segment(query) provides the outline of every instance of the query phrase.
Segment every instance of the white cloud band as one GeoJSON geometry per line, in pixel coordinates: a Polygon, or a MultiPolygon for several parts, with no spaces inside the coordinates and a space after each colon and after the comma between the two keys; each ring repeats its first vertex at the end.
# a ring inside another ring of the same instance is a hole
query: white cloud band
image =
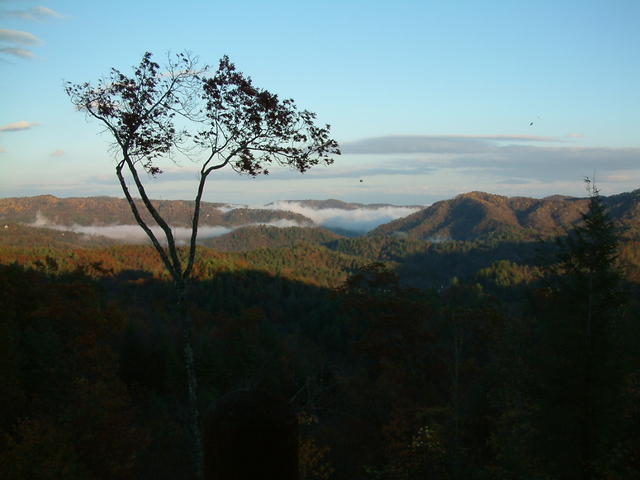
{"type": "Polygon", "coordinates": [[[40,39],[34,35],[30,33],[22,31],[7,29],[0,29],[0,41],[14,44],[31,46],[38,45],[42,43],[40,39]]]}
{"type": "Polygon", "coordinates": [[[35,122],[21,121],[17,121],[19,122],[15,122],[1,126],[0,127],[0,132],[10,132],[17,131],[26,130],[39,125],[39,123],[35,122]]]}
{"type": "Polygon", "coordinates": [[[46,20],[51,18],[60,19],[64,16],[54,10],[43,6],[37,6],[32,8],[24,10],[15,10],[7,12],[10,15],[18,17],[22,19],[29,20],[41,21],[46,20]]]}

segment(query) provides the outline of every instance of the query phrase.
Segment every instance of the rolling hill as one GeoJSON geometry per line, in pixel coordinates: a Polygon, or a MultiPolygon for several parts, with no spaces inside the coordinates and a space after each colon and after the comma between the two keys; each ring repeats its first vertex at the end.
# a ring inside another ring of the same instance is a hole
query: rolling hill
{"type": "MultiPolygon", "coordinates": [[[[563,234],[581,220],[581,214],[587,209],[588,199],[556,195],[540,199],[524,197],[508,197],[482,192],[470,192],[436,203],[407,216],[380,225],[369,232],[367,238],[385,236],[414,241],[440,242],[445,241],[469,241],[491,239],[526,240],[563,234]]],[[[342,219],[343,225],[358,219],[360,214],[387,208],[408,208],[379,204],[361,204],[330,200],[283,201],[304,206],[303,214],[287,210],[281,205],[271,204],[274,208],[258,209],[203,202],[200,224],[203,228],[198,238],[203,244],[223,250],[235,251],[269,247],[283,247],[302,243],[313,244],[328,244],[346,236],[358,236],[347,229],[329,225],[318,229],[322,216],[314,216],[316,222],[307,216],[317,212],[338,210],[350,213],[342,219]]],[[[45,196],[0,199],[0,226],[13,225],[11,229],[3,229],[0,244],[24,245],[28,241],[48,245],[59,244],[84,246],[112,244],[114,240],[85,234],[94,232],[77,226],[98,227],[126,226],[140,234],[125,199],[106,197],[64,198],[45,196]],[[62,235],[59,231],[66,228],[86,235],[62,235]]],[[[622,236],[633,239],[640,238],[640,190],[603,197],[610,214],[618,223],[622,236]]],[[[173,226],[188,232],[193,202],[164,200],[154,202],[162,216],[173,226]]],[[[106,232],[107,228],[96,228],[95,233],[106,232]]]]}
{"type": "Polygon", "coordinates": [[[283,228],[266,225],[254,225],[241,227],[223,235],[205,240],[202,244],[220,251],[247,251],[265,248],[293,247],[300,244],[307,244],[320,245],[343,237],[323,228],[313,227],[289,227],[283,228]]]}
{"type": "MultiPolygon", "coordinates": [[[[390,235],[428,241],[460,240],[465,241],[490,237],[528,238],[547,237],[564,233],[581,220],[581,216],[588,206],[589,198],[576,198],[557,195],[540,199],[521,197],[508,197],[482,192],[471,192],[459,195],[451,200],[441,201],[415,213],[380,226],[370,232],[369,236],[390,235]]],[[[603,198],[610,214],[618,223],[625,235],[636,235],[640,229],[640,190],[603,198]]]]}
{"type": "MultiPolygon", "coordinates": [[[[0,222],[44,225],[49,224],[63,226],[81,225],[86,226],[131,225],[137,224],[125,199],[108,197],[60,198],[50,195],[10,198],[0,199],[0,222]]],[[[314,224],[311,220],[297,213],[281,210],[238,208],[229,208],[227,204],[202,202],[201,206],[200,225],[231,226],[245,225],[249,223],[268,223],[286,219],[299,224],[314,224]]],[[[170,225],[180,227],[189,227],[193,208],[193,201],[171,200],[152,200],[160,214],[170,225]]],[[[143,214],[146,221],[153,223],[149,215],[143,214]]]]}

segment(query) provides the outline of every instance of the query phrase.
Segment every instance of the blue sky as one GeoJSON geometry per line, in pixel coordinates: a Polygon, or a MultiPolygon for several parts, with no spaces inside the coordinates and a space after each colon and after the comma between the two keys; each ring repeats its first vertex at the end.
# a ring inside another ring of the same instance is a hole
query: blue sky
{"type": "MultiPolygon", "coordinates": [[[[338,198],[351,201],[426,204],[471,190],[539,197],[555,193],[583,195],[582,177],[594,175],[604,195],[636,189],[640,182],[640,3],[636,1],[397,1],[391,2],[185,1],[20,1],[0,0],[0,197],[51,193],[60,196],[121,195],[113,171],[114,157],[108,150],[109,138],[72,107],[63,90],[63,81],[94,81],[114,67],[127,71],[148,50],[161,58],[168,52],[190,51],[212,65],[225,53],[256,85],[295,99],[298,105],[316,112],[320,121],[329,123],[344,152],[331,167],[319,168],[303,175],[279,169],[266,178],[252,179],[223,171],[209,181],[205,200],[257,204],[281,199],[338,198]]],[[[150,193],[157,198],[193,198],[195,166],[185,161],[165,166],[167,173],[150,182],[150,193]]]]}

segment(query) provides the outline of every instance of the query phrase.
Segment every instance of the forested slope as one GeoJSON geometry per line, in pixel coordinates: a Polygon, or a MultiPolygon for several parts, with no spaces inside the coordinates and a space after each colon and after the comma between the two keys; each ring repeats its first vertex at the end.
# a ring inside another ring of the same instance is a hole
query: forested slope
{"type": "MultiPolygon", "coordinates": [[[[436,290],[404,288],[392,270],[322,248],[302,247],[220,254],[204,248],[198,261],[197,278],[189,297],[201,409],[205,409],[224,393],[246,387],[267,388],[291,399],[301,418],[301,465],[305,480],[321,478],[368,480],[374,478],[453,478],[454,472],[466,479],[528,478],[559,472],[573,479],[579,438],[552,427],[576,420],[554,415],[579,407],[581,396],[565,389],[563,381],[576,378],[575,350],[561,350],[572,330],[549,328],[572,317],[559,317],[558,303],[587,301],[562,284],[550,289],[538,280],[550,266],[523,280],[508,274],[523,266],[508,264],[483,272],[485,286],[453,280],[436,290]],[[544,445],[571,444],[564,457],[544,445]],[[562,353],[561,365],[549,360],[562,353]]],[[[78,250],[3,248],[0,260],[0,320],[2,365],[0,474],[3,478],[30,479],[44,467],[58,478],[141,479],[191,478],[190,445],[184,422],[186,398],[179,329],[171,287],[150,247],[120,247],[78,250]]],[[[626,282],[622,291],[633,295],[618,316],[612,358],[597,357],[615,383],[605,388],[613,409],[606,408],[607,429],[598,430],[602,443],[596,464],[614,479],[634,478],[640,471],[635,448],[640,417],[637,407],[638,323],[637,284],[626,282]]]]}
{"type": "MultiPolygon", "coordinates": [[[[68,226],[76,225],[93,226],[120,225],[137,225],[126,200],[111,197],[58,198],[50,195],[31,197],[9,198],[0,199],[0,222],[33,224],[37,222],[68,226]]],[[[299,214],[282,210],[252,209],[241,207],[236,208],[220,203],[202,202],[200,217],[201,225],[219,225],[226,226],[245,225],[251,223],[267,223],[279,220],[288,220],[302,224],[313,224],[311,220],[299,214]]],[[[172,200],[152,200],[158,212],[170,225],[190,228],[194,205],[192,201],[172,200]]],[[[141,211],[146,222],[155,224],[140,202],[141,211]]]]}
{"type": "MultiPolygon", "coordinates": [[[[458,196],[453,199],[438,202],[416,213],[380,226],[368,235],[393,235],[416,239],[433,241],[454,240],[474,240],[490,237],[507,237],[513,239],[532,239],[565,234],[581,220],[581,215],[588,209],[589,199],[558,196],[559,195],[538,199],[523,197],[508,197],[481,192],[470,192],[458,196]]],[[[640,190],[602,198],[613,220],[617,220],[619,228],[630,233],[637,232],[640,224],[640,190]]]]}

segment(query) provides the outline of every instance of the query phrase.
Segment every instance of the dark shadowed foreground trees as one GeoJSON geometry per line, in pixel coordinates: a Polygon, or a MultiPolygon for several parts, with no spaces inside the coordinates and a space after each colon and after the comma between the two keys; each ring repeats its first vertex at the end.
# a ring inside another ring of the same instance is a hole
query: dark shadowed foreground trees
{"type": "Polygon", "coordinates": [[[194,266],[201,200],[208,175],[227,166],[238,172],[250,175],[267,174],[272,165],[288,166],[302,173],[319,163],[332,164],[331,155],[340,153],[336,141],[329,137],[329,125],[316,126],[314,113],[298,109],[291,99],[281,99],[275,94],[255,87],[250,79],[239,72],[226,56],[221,59],[215,72],[199,66],[195,58],[184,53],[169,57],[165,69],[153,61],[151,53],[146,52],[131,76],[114,69],[96,84],[85,83],[77,84],[67,83],[66,92],[76,107],[101,123],[113,138],[113,146],[117,158],[116,175],[137,222],[147,235],[161,258],[174,283],[177,295],[177,305],[184,336],[185,353],[197,469],[201,470],[199,429],[196,402],[196,387],[190,336],[190,323],[185,302],[194,266]],[[173,158],[178,153],[200,162],[199,179],[193,209],[189,246],[185,251],[178,248],[171,227],[159,213],[147,194],[143,180],[144,172],[153,177],[161,174],[159,159],[173,158]],[[149,223],[147,213],[162,233],[157,234],[149,223]],[[139,196],[142,204],[134,201],[134,195],[139,196]],[[133,188],[127,181],[126,175],[131,177],[133,188]]]}
{"type": "Polygon", "coordinates": [[[533,301],[531,320],[522,319],[509,326],[510,353],[506,356],[500,374],[510,371],[500,387],[502,398],[500,423],[504,422],[504,429],[499,425],[494,436],[504,477],[543,478],[557,478],[581,480],[636,478],[630,458],[635,447],[629,446],[632,439],[625,425],[633,416],[625,407],[630,397],[629,383],[637,366],[637,343],[631,341],[637,329],[632,322],[634,314],[626,308],[629,300],[618,257],[618,243],[615,226],[607,214],[598,190],[589,183],[589,208],[582,216],[583,221],[560,242],[555,264],[548,267],[542,285],[530,293],[533,301]]]}
{"type": "MultiPolygon", "coordinates": [[[[545,266],[547,281],[484,289],[463,279],[439,291],[408,289],[393,273],[391,263],[361,267],[367,259],[334,254],[315,246],[223,254],[203,248],[190,290],[190,309],[201,406],[210,405],[223,394],[241,388],[263,388],[284,398],[300,416],[300,480],[421,480],[425,478],[483,480],[584,478],[580,451],[584,398],[584,314],[590,290],[577,288],[576,277],[554,256],[545,266]]],[[[33,479],[50,472],[50,478],[170,480],[194,478],[187,413],[180,408],[186,391],[180,329],[172,312],[173,284],[164,280],[161,260],[152,248],[137,245],[102,249],[0,248],[0,417],[0,478],[33,479]]],[[[625,306],[616,303],[606,317],[591,316],[605,321],[607,337],[594,338],[592,386],[593,453],[590,468],[594,479],[621,480],[640,478],[640,333],[638,323],[640,283],[629,279],[626,267],[621,290],[634,292],[625,306]]],[[[445,252],[444,266],[461,261],[445,252]]],[[[605,290],[593,289],[593,307],[605,290]]],[[[633,241],[631,256],[637,258],[640,245],[633,241]]]]}
{"type": "Polygon", "coordinates": [[[540,420],[541,429],[553,434],[563,445],[557,445],[555,451],[564,450],[560,459],[551,455],[558,471],[565,478],[579,478],[586,480],[603,477],[609,466],[619,434],[622,385],[621,350],[620,334],[624,299],[621,288],[622,278],[617,262],[618,244],[613,223],[607,214],[597,188],[587,180],[587,187],[590,194],[589,210],[583,215],[583,223],[576,228],[561,245],[559,275],[552,276],[550,295],[551,309],[541,325],[545,345],[548,349],[544,358],[553,359],[555,364],[551,369],[561,368],[561,374],[548,372],[545,388],[541,390],[543,403],[549,401],[548,415],[540,420]],[[549,325],[546,319],[552,320],[554,325],[549,325]]]}

